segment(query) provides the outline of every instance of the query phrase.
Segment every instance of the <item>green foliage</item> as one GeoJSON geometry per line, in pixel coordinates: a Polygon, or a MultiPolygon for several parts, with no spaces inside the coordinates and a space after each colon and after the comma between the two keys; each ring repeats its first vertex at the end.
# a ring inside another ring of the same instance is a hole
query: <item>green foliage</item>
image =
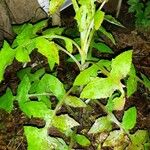
{"type": "Polygon", "coordinates": [[[150,3],[149,1],[145,2],[145,3],[139,0],[128,0],[128,3],[130,6],[128,11],[131,13],[134,13],[135,15],[135,24],[137,29],[141,31],[149,31],[150,27],[150,17],[149,19],[150,11],[150,3]]]}
{"type": "Polygon", "coordinates": [[[107,46],[106,44],[99,42],[97,43],[93,43],[93,47],[95,48],[102,53],[108,53],[112,54],[113,53],[112,49],[107,46]]]}
{"type": "Polygon", "coordinates": [[[141,74],[143,81],[144,85],[149,89],[150,89],[150,80],[143,74],[141,74]]]}
{"type": "MultiPolygon", "coordinates": [[[[98,40],[98,34],[104,34],[115,45],[115,40],[112,34],[108,32],[101,25],[104,20],[116,25],[123,27],[116,19],[109,15],[107,15],[101,10],[104,4],[108,0],[97,1],[102,3],[98,9],[96,9],[95,0],[78,0],[80,1],[72,0],[73,6],[75,10],[75,17],[79,30],[81,36],[76,39],[72,39],[62,35],[64,28],[47,28],[47,19],[34,25],[27,23],[18,27],[14,26],[14,31],[18,35],[11,46],[5,41],[0,53],[1,60],[0,61],[0,81],[2,81],[6,67],[10,65],[14,59],[23,63],[27,63],[31,61],[30,55],[35,48],[37,51],[47,58],[50,69],[56,71],[52,74],[46,72],[44,68],[34,71],[29,67],[21,70],[16,73],[20,80],[18,87],[16,96],[13,95],[10,89],[7,89],[6,93],[0,97],[0,108],[10,113],[13,109],[13,103],[15,99],[18,103],[19,107],[24,114],[30,118],[38,118],[44,120],[45,122],[44,126],[40,128],[30,125],[31,126],[24,126],[24,132],[27,139],[28,146],[28,150],[45,150],[49,149],[64,150],[69,150],[74,148],[74,145],[78,144],[83,147],[88,147],[93,144],[87,136],[90,134],[94,135],[99,134],[101,136],[105,135],[99,143],[98,142],[99,147],[110,147],[116,150],[122,150],[126,148],[129,150],[148,147],[150,143],[148,133],[146,130],[139,130],[132,134],[129,132],[135,127],[137,118],[137,110],[134,106],[125,111],[123,110],[126,102],[126,98],[132,95],[137,90],[137,82],[139,79],[136,75],[136,71],[132,63],[132,50],[126,51],[117,56],[110,61],[92,57],[92,47],[103,53],[108,53],[112,54],[114,52],[107,45],[98,40]],[[59,65],[59,52],[60,50],[64,52],[78,65],[80,73],[77,75],[70,89],[64,87],[70,87],[63,84],[54,74],[57,74],[57,69],[55,70],[55,64],[59,65]],[[86,128],[80,131],[81,124],[83,127],[86,123],[76,119],[82,114],[78,109],[83,111],[82,116],[88,109],[92,109],[91,101],[100,106],[105,113],[105,115],[93,116],[91,127],[88,132],[86,128]],[[50,136],[49,133],[51,128],[59,132],[63,135],[62,138],[56,136],[54,137],[50,136]],[[122,118],[122,122],[116,118],[114,110],[125,112],[122,118]],[[78,50],[79,54],[73,56],[74,49],[78,50]],[[61,108],[65,108],[65,112],[62,113],[61,108]],[[101,101],[101,100],[105,101],[105,106],[101,101]]],[[[53,14],[62,4],[64,0],[56,1],[52,0],[50,3],[50,13],[53,14]]],[[[143,80],[141,82],[149,88],[149,79],[142,74],[143,80]]],[[[145,10],[148,14],[148,9],[145,10]]]]}
{"type": "Polygon", "coordinates": [[[89,146],[91,144],[89,140],[86,136],[80,134],[76,134],[74,138],[77,143],[84,147],[89,146]]]}
{"type": "Polygon", "coordinates": [[[3,80],[3,75],[5,71],[6,67],[12,63],[15,55],[15,52],[9,45],[5,40],[4,43],[3,47],[0,52],[0,59],[1,57],[0,62],[0,81],[3,80]]]}
{"type": "Polygon", "coordinates": [[[6,91],[6,93],[0,97],[0,109],[2,109],[8,112],[9,114],[13,109],[13,105],[14,97],[10,89],[8,88],[6,91]]]}
{"type": "Polygon", "coordinates": [[[129,130],[133,128],[135,126],[136,122],[137,115],[137,111],[135,107],[131,107],[133,108],[130,108],[126,111],[125,111],[122,122],[122,125],[125,130],[129,130]]]}
{"type": "Polygon", "coordinates": [[[81,108],[86,107],[86,105],[82,100],[77,97],[73,96],[67,96],[65,99],[65,104],[70,106],[73,107],[83,107],[81,108]]]}
{"type": "Polygon", "coordinates": [[[107,132],[106,131],[108,132],[112,130],[112,123],[107,116],[105,117],[101,117],[97,119],[89,131],[90,135],[92,133],[93,134],[101,132],[99,133],[103,132],[107,132]]]}
{"type": "Polygon", "coordinates": [[[105,15],[105,20],[112,24],[122,27],[124,27],[120,22],[110,15],[105,15]]]}
{"type": "Polygon", "coordinates": [[[134,65],[132,65],[129,73],[129,77],[127,81],[127,96],[130,97],[137,89],[137,80],[136,71],[134,65]]]}
{"type": "Polygon", "coordinates": [[[63,139],[59,138],[56,138],[48,136],[47,132],[48,131],[44,129],[40,129],[33,127],[25,126],[24,129],[25,134],[27,138],[28,146],[28,150],[46,150],[50,149],[63,150],[68,150],[68,146],[66,144],[63,139]]]}
{"type": "Polygon", "coordinates": [[[59,64],[59,58],[58,49],[55,43],[54,42],[50,42],[46,39],[44,38],[36,38],[36,47],[38,48],[38,52],[42,54],[47,57],[50,68],[53,69],[54,65],[55,65],[55,63],[59,64]]]}

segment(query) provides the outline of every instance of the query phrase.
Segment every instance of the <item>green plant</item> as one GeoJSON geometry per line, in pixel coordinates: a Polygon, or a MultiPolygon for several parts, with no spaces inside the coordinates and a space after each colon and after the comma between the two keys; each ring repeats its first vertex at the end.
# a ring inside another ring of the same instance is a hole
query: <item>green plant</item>
{"type": "MultiPolygon", "coordinates": [[[[137,81],[144,83],[150,82],[143,74],[143,82],[136,76],[136,72],[132,62],[132,50],[126,51],[119,55],[111,61],[102,59],[96,62],[91,61],[92,57],[91,52],[92,47],[108,50],[108,47],[102,43],[96,43],[93,38],[97,39],[95,31],[98,30],[104,34],[115,43],[113,36],[104,29],[101,25],[102,21],[105,19],[116,24],[117,22],[109,16],[106,16],[101,10],[106,1],[102,1],[99,9],[97,11],[93,0],[86,1],[80,0],[78,5],[77,1],[73,0],[73,5],[75,9],[77,21],[80,33],[79,44],[75,41],[67,37],[62,36],[63,28],[52,28],[44,29],[47,23],[46,20],[34,25],[28,23],[14,28],[17,36],[11,47],[5,40],[2,50],[0,51],[0,55],[3,59],[0,62],[0,80],[1,82],[6,67],[11,64],[14,58],[23,63],[31,61],[29,56],[34,49],[46,57],[51,70],[53,70],[55,63],[59,65],[59,50],[61,50],[69,55],[79,67],[80,71],[69,89],[65,87],[63,83],[53,74],[46,73],[44,69],[39,69],[33,73],[31,68],[25,68],[16,73],[21,82],[18,87],[17,94],[16,96],[13,95],[10,89],[7,89],[5,94],[0,97],[0,107],[10,113],[13,108],[13,102],[15,99],[18,103],[20,108],[26,116],[30,118],[34,117],[43,119],[45,122],[44,128],[39,128],[31,126],[24,126],[24,132],[27,139],[29,150],[45,150],[49,149],[64,150],[73,149],[75,143],[76,143],[83,147],[88,147],[91,143],[90,139],[83,133],[77,132],[77,128],[81,124],[77,121],[75,111],[71,116],[72,108],[81,108],[87,112],[88,106],[92,107],[91,103],[96,103],[102,108],[106,115],[98,118],[94,118],[93,124],[87,134],[94,134],[101,133],[101,137],[106,134],[105,139],[96,143],[97,149],[101,147],[112,147],[118,150],[118,148],[122,150],[126,147],[130,150],[139,148],[149,147],[149,138],[147,130],[139,130],[132,134],[129,132],[136,125],[137,111],[135,107],[131,107],[125,111],[121,121],[116,118],[114,111],[123,110],[126,99],[126,88],[128,98],[136,91],[137,81]],[[48,132],[50,128],[55,128],[65,136],[66,140],[62,138],[48,135],[48,132]],[[77,58],[72,54],[74,46],[78,49],[81,59],[77,60],[77,58]],[[62,107],[66,107],[69,112],[64,114],[58,114],[62,107]],[[53,104],[52,100],[52,96],[55,97],[56,104],[53,104]],[[100,101],[105,99],[105,105],[100,101]],[[115,124],[117,126],[118,130],[112,126],[115,124]],[[62,43],[56,41],[56,39],[63,41],[62,43]]],[[[54,12],[57,7],[56,1],[51,1],[51,5],[54,12]]],[[[149,88],[149,83],[145,85],[149,88]]]]}
{"type": "Polygon", "coordinates": [[[128,0],[128,4],[130,5],[129,10],[130,13],[134,13],[135,15],[135,24],[137,29],[140,30],[144,30],[149,31],[150,25],[150,2],[148,1],[145,3],[139,0],[128,0]]]}

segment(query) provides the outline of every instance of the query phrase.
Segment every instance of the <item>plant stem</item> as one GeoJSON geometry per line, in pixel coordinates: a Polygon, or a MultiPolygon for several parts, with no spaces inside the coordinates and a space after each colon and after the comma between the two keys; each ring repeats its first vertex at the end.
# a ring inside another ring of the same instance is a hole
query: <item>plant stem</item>
{"type": "Polygon", "coordinates": [[[101,103],[97,100],[96,99],[96,103],[102,108],[104,112],[106,112],[111,119],[111,121],[112,121],[116,124],[117,124],[119,128],[127,134],[130,139],[130,136],[129,131],[127,131],[123,128],[121,124],[113,113],[108,111],[102,103],[101,103]]]}
{"type": "Polygon", "coordinates": [[[75,129],[72,133],[69,145],[69,149],[67,150],[72,150],[72,148],[74,144],[74,137],[77,131],[77,128],[75,128],[75,129]]]}
{"type": "Polygon", "coordinates": [[[62,100],[59,101],[54,111],[53,116],[55,116],[57,112],[61,107],[63,105],[64,101],[69,94],[70,94],[74,87],[71,87],[67,93],[66,93],[62,99],[62,100]]]}
{"type": "Polygon", "coordinates": [[[49,121],[45,126],[46,131],[49,127],[51,127],[52,121],[56,115],[57,111],[60,109],[64,102],[64,101],[69,94],[70,94],[74,87],[71,87],[67,93],[66,93],[62,99],[62,100],[59,101],[52,114],[49,121]]]}
{"type": "Polygon", "coordinates": [[[81,66],[81,65],[75,57],[65,49],[59,45],[57,44],[56,44],[58,48],[64,52],[72,58],[77,65],[79,69],[80,71],[82,67],[81,66]]]}
{"type": "Polygon", "coordinates": [[[52,94],[48,93],[39,93],[35,94],[28,94],[29,97],[33,97],[42,96],[52,96],[52,94]]]}

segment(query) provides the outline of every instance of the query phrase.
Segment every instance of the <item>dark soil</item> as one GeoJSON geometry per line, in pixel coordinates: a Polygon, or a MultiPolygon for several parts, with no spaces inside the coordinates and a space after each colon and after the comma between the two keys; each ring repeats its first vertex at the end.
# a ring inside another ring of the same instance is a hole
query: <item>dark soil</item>
{"type": "MultiPolygon", "coordinates": [[[[116,46],[112,45],[111,42],[105,39],[107,44],[113,49],[116,55],[128,49],[133,49],[133,62],[136,67],[138,72],[142,72],[148,77],[150,77],[150,39],[147,35],[147,33],[139,33],[134,29],[133,20],[133,16],[127,13],[127,6],[125,5],[121,11],[119,18],[122,23],[127,27],[125,28],[121,28],[106,24],[108,30],[112,31],[113,34],[116,40],[116,46]]],[[[28,124],[33,124],[39,126],[43,125],[43,121],[36,119],[29,119],[25,117],[16,104],[15,103],[15,107],[11,115],[3,111],[0,111],[0,150],[27,150],[27,145],[25,137],[23,134],[23,125],[28,124]]],[[[137,124],[134,130],[141,129],[150,129],[150,91],[140,84],[138,86],[138,90],[132,97],[127,100],[125,108],[126,109],[134,105],[137,108],[138,112],[137,124]]],[[[92,107],[89,107],[88,110],[78,109],[68,109],[64,107],[64,112],[66,111],[77,120],[78,120],[81,125],[76,131],[86,134],[89,129],[96,118],[104,114],[102,110],[95,104],[91,104],[92,107]]],[[[7,68],[5,75],[5,80],[1,83],[0,88],[0,94],[4,93],[7,87],[11,88],[14,94],[16,94],[16,89],[19,82],[18,78],[16,76],[16,72],[21,68],[21,64],[14,62],[11,66],[7,68]]],[[[57,67],[58,75],[59,79],[63,82],[69,83],[70,84],[78,73],[78,69],[74,65],[66,64],[62,61],[62,63],[57,67]]],[[[72,26],[74,23],[74,21],[69,21],[73,19],[73,15],[69,15],[65,12],[64,13],[64,21],[62,22],[68,26],[72,26]],[[65,17],[70,17],[72,19],[66,19],[65,17]]],[[[90,137],[92,142],[92,146],[88,150],[93,150],[97,149],[94,146],[96,141],[96,137],[90,137]]],[[[57,131],[50,129],[50,134],[55,136],[59,134],[57,131]]],[[[122,115],[122,112],[116,112],[116,116],[120,119],[122,115]]],[[[42,57],[35,56],[37,57],[32,57],[35,59],[34,62],[38,61],[42,57]]],[[[84,149],[77,145],[76,148],[78,150],[84,149]]],[[[95,54],[99,57],[102,57],[103,55],[99,53],[95,54]]],[[[48,64],[46,63],[39,65],[45,66],[48,64]]],[[[70,10],[67,11],[70,12],[70,10]]]]}

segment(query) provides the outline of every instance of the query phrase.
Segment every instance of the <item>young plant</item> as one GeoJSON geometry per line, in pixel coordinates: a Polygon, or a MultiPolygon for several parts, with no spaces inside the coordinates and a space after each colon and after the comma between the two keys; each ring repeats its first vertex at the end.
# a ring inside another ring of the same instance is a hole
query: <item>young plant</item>
{"type": "Polygon", "coordinates": [[[136,28],[140,31],[149,31],[150,29],[150,16],[149,18],[150,14],[150,3],[149,1],[145,2],[145,3],[139,0],[128,0],[128,4],[130,5],[129,10],[130,13],[134,13],[135,15],[135,22],[136,28]]]}
{"type": "MultiPolygon", "coordinates": [[[[75,61],[79,68],[80,72],[73,83],[71,89],[65,89],[63,84],[55,75],[46,73],[44,69],[41,69],[31,74],[31,68],[25,68],[19,72],[17,74],[21,81],[18,87],[17,94],[15,97],[9,88],[4,95],[0,97],[1,102],[0,107],[8,112],[11,112],[13,108],[13,102],[15,99],[18,103],[20,108],[27,117],[42,118],[45,122],[44,127],[40,128],[33,126],[24,126],[24,131],[28,144],[28,150],[44,150],[46,149],[67,150],[73,149],[75,144],[78,144],[83,147],[87,147],[91,145],[91,141],[82,133],[78,133],[77,129],[80,124],[76,119],[75,114],[71,115],[67,112],[63,114],[61,113],[61,109],[64,105],[69,111],[72,107],[85,109],[93,101],[99,105],[107,115],[97,118],[87,134],[108,133],[104,141],[97,143],[97,147],[112,147],[118,150],[117,148],[122,149],[126,147],[130,150],[149,146],[149,138],[146,130],[139,130],[133,134],[130,134],[130,130],[136,125],[137,111],[134,106],[125,111],[121,121],[118,120],[113,111],[123,110],[126,99],[126,86],[127,88],[127,96],[132,95],[135,91],[136,86],[130,86],[132,85],[136,85],[137,81],[136,73],[132,64],[132,50],[124,52],[111,61],[105,60],[100,60],[97,62],[87,62],[91,44],[95,31],[99,30],[113,41],[114,41],[113,37],[100,25],[104,19],[109,20],[109,22],[115,22],[110,16],[106,16],[101,10],[106,1],[106,0],[100,2],[102,2],[98,10],[96,10],[95,0],[89,0],[85,1],[81,0],[77,1],[73,0],[72,1],[76,14],[76,18],[80,34],[80,42],[79,46],[74,40],[61,35],[64,28],[52,28],[44,30],[47,20],[34,25],[28,24],[15,28],[17,36],[11,47],[5,40],[2,50],[0,52],[0,56],[3,56],[2,62],[0,59],[0,82],[3,78],[3,75],[6,67],[11,64],[15,57],[20,62],[26,63],[30,61],[29,54],[35,49],[47,58],[51,71],[54,67],[55,63],[59,65],[59,49],[66,53],[75,61]],[[49,135],[50,130],[55,128],[64,136],[56,137],[49,135]],[[74,45],[79,52],[81,57],[81,64],[72,53],[73,51],[74,45]],[[55,42],[55,39],[63,40],[65,42],[65,46],[55,42]],[[100,101],[105,99],[105,105],[100,101]],[[112,126],[115,124],[117,126],[118,130],[112,126]],[[55,99],[55,104],[53,103],[53,99],[55,99]]],[[[58,3],[55,1],[51,1],[52,6],[56,7],[58,3]]],[[[107,48],[103,44],[99,44],[102,49],[107,48]]],[[[144,75],[143,77],[145,83],[147,79],[144,75]]],[[[93,45],[97,48],[96,44],[93,45]]]]}

